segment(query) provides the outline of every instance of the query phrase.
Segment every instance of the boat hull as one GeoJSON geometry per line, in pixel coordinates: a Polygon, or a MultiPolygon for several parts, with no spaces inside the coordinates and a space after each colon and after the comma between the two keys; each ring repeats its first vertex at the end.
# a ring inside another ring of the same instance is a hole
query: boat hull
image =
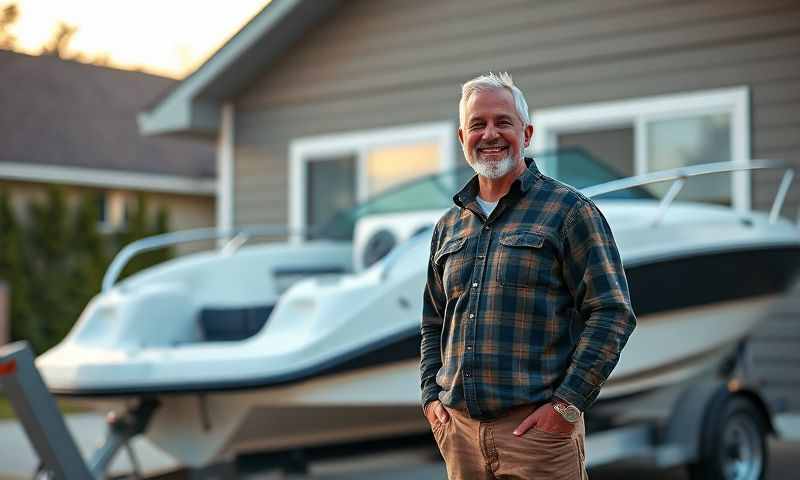
{"type": "MultiPolygon", "coordinates": [[[[160,406],[145,436],[186,466],[200,466],[246,452],[284,450],[298,447],[365,440],[427,431],[428,425],[421,413],[419,387],[419,365],[417,356],[399,355],[378,366],[368,366],[283,385],[245,390],[158,395],[160,406]]],[[[618,365],[600,393],[598,406],[605,416],[623,413],[614,408],[615,399],[647,394],[704,376],[713,376],[721,364],[735,354],[738,345],[763,317],[774,297],[764,296],[741,301],[724,302],[672,312],[641,316],[635,332],[630,338],[618,365]]],[[[112,398],[81,398],[97,409],[123,408],[123,404],[112,398]]]]}

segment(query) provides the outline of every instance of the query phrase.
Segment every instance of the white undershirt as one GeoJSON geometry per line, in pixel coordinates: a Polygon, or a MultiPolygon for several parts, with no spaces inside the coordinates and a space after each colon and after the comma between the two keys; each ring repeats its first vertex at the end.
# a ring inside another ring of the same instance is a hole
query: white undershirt
{"type": "Polygon", "coordinates": [[[480,196],[476,196],[476,200],[486,216],[487,217],[489,216],[498,204],[498,201],[493,202],[489,202],[485,200],[483,200],[480,196]]]}

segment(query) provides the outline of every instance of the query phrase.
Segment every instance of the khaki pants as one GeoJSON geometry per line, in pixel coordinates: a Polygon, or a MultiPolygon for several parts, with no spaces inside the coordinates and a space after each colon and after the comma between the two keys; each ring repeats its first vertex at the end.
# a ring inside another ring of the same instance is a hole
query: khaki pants
{"type": "Polygon", "coordinates": [[[585,428],[582,416],[571,434],[552,433],[531,429],[519,437],[512,433],[522,420],[535,410],[535,405],[514,408],[504,415],[491,421],[481,421],[469,418],[464,412],[447,408],[451,420],[444,424],[435,421],[432,427],[433,433],[446,464],[449,480],[507,479],[522,480],[588,480],[585,465],[585,428]]]}

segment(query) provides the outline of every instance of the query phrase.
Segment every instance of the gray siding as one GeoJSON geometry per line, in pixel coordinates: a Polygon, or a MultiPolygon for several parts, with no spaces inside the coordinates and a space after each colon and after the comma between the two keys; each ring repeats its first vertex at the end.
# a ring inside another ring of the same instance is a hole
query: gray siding
{"type": "Polygon", "coordinates": [[[757,329],[748,346],[749,367],[746,371],[747,381],[759,387],[772,407],[779,411],[789,410],[800,411],[800,352],[800,303],[797,299],[800,295],[800,284],[798,284],[786,298],[773,307],[764,323],[757,329]]]}
{"type": "MultiPolygon", "coordinates": [[[[800,2],[735,0],[708,1],[608,0],[597,2],[589,0],[555,2],[522,0],[487,2],[480,0],[416,1],[401,0],[347,1],[268,69],[237,101],[235,219],[237,223],[287,222],[288,141],[297,137],[431,121],[456,120],[456,106],[461,82],[487,70],[510,70],[526,94],[532,109],[743,85],[751,88],[752,155],[756,158],[779,158],[800,164],[800,2]]],[[[754,206],[767,208],[775,191],[776,174],[760,174],[753,177],[754,206]]],[[[790,193],[786,210],[794,217],[800,199],[800,187],[790,193]]]]}

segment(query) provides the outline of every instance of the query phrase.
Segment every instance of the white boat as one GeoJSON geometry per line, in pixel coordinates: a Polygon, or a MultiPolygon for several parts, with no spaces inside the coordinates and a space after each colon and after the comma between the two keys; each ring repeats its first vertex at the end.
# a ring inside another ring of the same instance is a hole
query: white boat
{"type": "MultiPolygon", "coordinates": [[[[240,234],[220,250],[188,255],[148,269],[115,285],[114,277],[130,253],[205,234],[172,235],[134,245],[111,268],[103,291],[90,302],[67,338],[37,359],[37,364],[52,392],[81,400],[100,410],[128,411],[137,400],[159,401],[144,435],[185,466],[199,467],[249,451],[278,450],[427,431],[428,426],[419,408],[419,324],[432,225],[450,204],[450,196],[471,172],[463,170],[453,175],[428,177],[392,191],[338,219],[355,228],[352,240],[326,240],[245,246],[240,234]]],[[[729,207],[674,201],[678,190],[692,176],[743,169],[775,168],[774,163],[752,160],[749,166],[712,164],[620,180],[594,166],[597,175],[586,178],[563,178],[593,197],[611,225],[623,259],[639,324],[596,404],[606,405],[715,372],[761,319],[769,303],[784,292],[800,269],[800,229],[778,215],[792,177],[786,173],[770,213],[738,212],[729,207]],[[671,191],[660,201],[649,194],[645,186],[660,182],[674,182],[671,191]]],[[[587,162],[578,152],[561,153],[558,161],[587,162]]]]}

